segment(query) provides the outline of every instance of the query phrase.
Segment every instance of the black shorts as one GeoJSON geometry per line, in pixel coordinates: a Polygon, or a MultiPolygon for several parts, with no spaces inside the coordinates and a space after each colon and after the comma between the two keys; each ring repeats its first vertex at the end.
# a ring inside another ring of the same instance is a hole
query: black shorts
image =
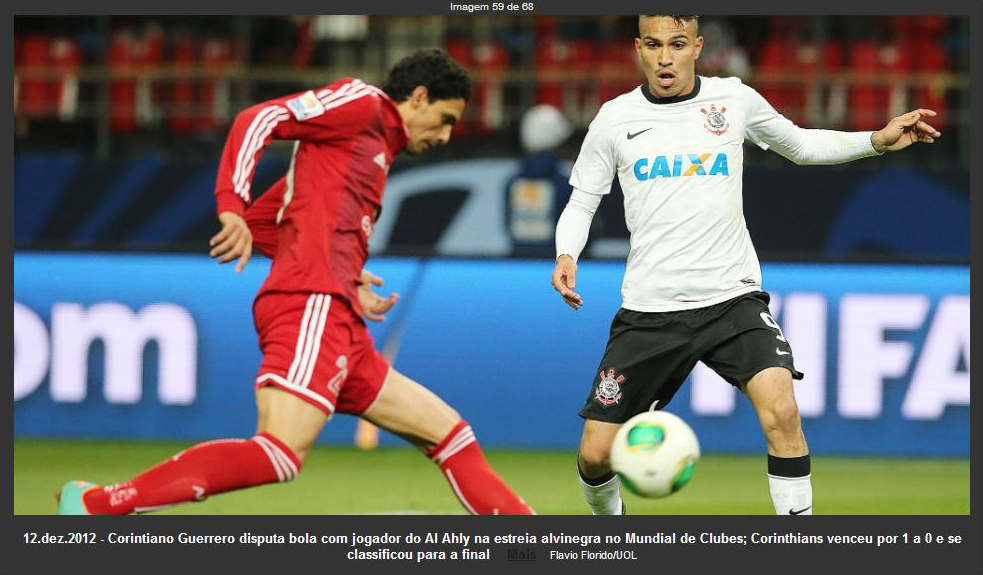
{"type": "Polygon", "coordinates": [[[709,307],[682,311],[649,313],[620,309],[612,322],[609,339],[585,405],[580,412],[580,417],[619,424],[642,412],[665,408],[697,363],[701,361],[734,386],[741,386],[762,370],[771,367],[786,367],[796,380],[804,376],[795,369],[790,346],[768,309],[770,297],[766,292],[752,292],[709,307]]]}

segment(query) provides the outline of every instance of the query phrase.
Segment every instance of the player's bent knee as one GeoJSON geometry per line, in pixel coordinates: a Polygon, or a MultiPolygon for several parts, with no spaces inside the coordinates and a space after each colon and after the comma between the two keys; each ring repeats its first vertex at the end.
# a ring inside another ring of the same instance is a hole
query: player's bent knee
{"type": "Polygon", "coordinates": [[[422,420],[420,424],[426,435],[439,441],[465,420],[460,414],[445,403],[446,409],[438,410],[429,413],[430,417],[422,420]]]}
{"type": "MultiPolygon", "coordinates": [[[[313,446],[313,442],[309,442],[305,440],[299,441],[292,441],[288,438],[280,439],[284,453],[288,453],[296,460],[298,469],[304,462],[313,446]]],[[[279,438],[285,436],[275,436],[265,431],[265,435],[279,438]]]]}
{"type": "Polygon", "coordinates": [[[405,439],[424,451],[430,450],[447,437],[463,420],[462,416],[442,399],[426,387],[402,374],[395,369],[391,369],[377,401],[361,414],[362,418],[405,439]]]}
{"type": "Polygon", "coordinates": [[[290,393],[276,387],[265,387],[257,390],[257,403],[261,413],[258,427],[259,435],[266,434],[273,438],[292,453],[299,461],[303,461],[329,417],[324,411],[290,393]]]}
{"type": "Polygon", "coordinates": [[[589,477],[595,477],[607,473],[610,469],[610,460],[611,444],[620,424],[587,419],[585,423],[580,445],[578,463],[582,472],[589,477]]]}
{"type": "Polygon", "coordinates": [[[456,417],[430,421],[423,425],[417,433],[402,434],[405,439],[426,453],[432,450],[442,443],[447,441],[463,427],[468,425],[458,414],[456,417]]]}
{"type": "Polygon", "coordinates": [[[593,470],[606,470],[610,465],[610,446],[607,446],[600,442],[589,442],[581,446],[579,456],[582,469],[586,472],[593,470]]]}

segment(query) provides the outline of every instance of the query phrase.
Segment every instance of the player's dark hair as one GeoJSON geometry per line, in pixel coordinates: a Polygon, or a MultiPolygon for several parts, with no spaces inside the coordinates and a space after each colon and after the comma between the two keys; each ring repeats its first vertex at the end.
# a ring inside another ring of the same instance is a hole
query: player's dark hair
{"type": "Polygon", "coordinates": [[[673,19],[676,24],[682,27],[687,22],[692,21],[698,25],[699,15],[639,15],[639,32],[641,35],[641,28],[642,20],[646,18],[663,17],[668,17],[673,19]]]}
{"type": "Polygon", "coordinates": [[[427,88],[429,101],[461,98],[468,101],[471,94],[471,83],[468,73],[444,51],[435,48],[420,50],[400,60],[391,70],[381,89],[396,102],[402,102],[408,98],[416,87],[421,85],[427,88]]]}

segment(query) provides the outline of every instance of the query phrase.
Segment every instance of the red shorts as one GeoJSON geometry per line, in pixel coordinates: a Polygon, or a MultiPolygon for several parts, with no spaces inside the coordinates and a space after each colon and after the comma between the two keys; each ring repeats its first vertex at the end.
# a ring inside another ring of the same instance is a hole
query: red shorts
{"type": "Polygon", "coordinates": [[[374,343],[365,325],[345,300],[328,294],[271,292],[263,294],[255,301],[253,308],[255,324],[263,357],[256,381],[256,388],[271,385],[292,393],[330,415],[335,411],[359,415],[367,410],[379,396],[391,366],[374,347],[374,343]]]}

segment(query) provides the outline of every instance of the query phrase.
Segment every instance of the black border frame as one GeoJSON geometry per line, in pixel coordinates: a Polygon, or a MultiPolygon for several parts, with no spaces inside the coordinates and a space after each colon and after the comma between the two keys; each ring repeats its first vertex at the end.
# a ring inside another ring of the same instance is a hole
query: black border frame
{"type": "MultiPolygon", "coordinates": [[[[964,516],[817,516],[796,519],[764,516],[659,516],[599,517],[543,516],[530,518],[434,516],[430,517],[348,516],[304,517],[192,516],[95,517],[69,520],[62,517],[20,516],[13,515],[13,465],[0,478],[9,491],[0,510],[0,568],[5,573],[436,573],[448,572],[508,573],[671,573],[980,573],[983,565],[979,551],[983,532],[977,513],[964,516]],[[317,545],[221,546],[139,545],[97,546],[24,545],[23,533],[114,532],[259,534],[280,533],[402,533],[413,532],[512,533],[623,534],[629,530],[639,533],[667,532],[714,533],[876,533],[925,532],[962,535],[962,545],[898,547],[774,545],[766,547],[727,545],[699,546],[635,546],[639,561],[558,562],[545,560],[549,546],[513,544],[492,545],[492,561],[451,563],[347,562],[343,548],[317,545]],[[507,561],[507,549],[537,552],[537,562],[507,561]]],[[[3,85],[0,96],[7,110],[12,110],[13,15],[132,14],[282,14],[286,13],[437,14],[471,17],[476,14],[449,11],[450,0],[235,0],[144,2],[113,0],[9,0],[0,4],[0,43],[6,56],[2,61],[3,85]]],[[[959,14],[971,17],[971,53],[983,55],[983,3],[952,0],[887,2],[832,0],[819,4],[765,0],[747,0],[739,4],[719,0],[658,4],[658,10],[706,14],[863,14],[959,14]]],[[[595,0],[535,0],[535,14],[635,13],[651,9],[647,0],[606,0],[600,7],[595,0]]],[[[13,261],[13,117],[0,116],[0,127],[5,135],[0,163],[4,220],[9,231],[2,236],[3,252],[13,261]]],[[[974,164],[970,173],[971,264],[980,266],[980,168],[974,164]]],[[[980,101],[981,57],[971,59],[972,126],[971,149],[981,150],[980,101]]],[[[13,462],[13,401],[2,405],[4,460],[13,462]]],[[[979,499],[979,442],[973,442],[971,462],[971,498],[979,499]]],[[[13,365],[12,331],[4,335],[4,357],[13,365]]],[[[971,429],[980,430],[979,411],[971,411],[971,429]]],[[[11,326],[11,307],[8,303],[3,313],[11,326]]],[[[979,326],[978,313],[973,313],[970,325],[979,326]]],[[[462,0],[456,3],[482,3],[486,0],[462,0]]]]}

